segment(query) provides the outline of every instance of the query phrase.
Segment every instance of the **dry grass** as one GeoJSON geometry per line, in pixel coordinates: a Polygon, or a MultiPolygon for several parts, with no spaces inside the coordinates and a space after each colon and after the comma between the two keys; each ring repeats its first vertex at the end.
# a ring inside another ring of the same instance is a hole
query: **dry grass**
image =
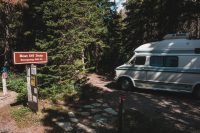
{"type": "Polygon", "coordinates": [[[41,115],[39,113],[37,114],[32,112],[29,108],[21,106],[15,106],[17,107],[12,107],[11,110],[11,115],[13,119],[14,117],[14,121],[15,120],[18,127],[21,128],[30,127],[35,125],[39,125],[40,123],[40,119],[41,115]]]}

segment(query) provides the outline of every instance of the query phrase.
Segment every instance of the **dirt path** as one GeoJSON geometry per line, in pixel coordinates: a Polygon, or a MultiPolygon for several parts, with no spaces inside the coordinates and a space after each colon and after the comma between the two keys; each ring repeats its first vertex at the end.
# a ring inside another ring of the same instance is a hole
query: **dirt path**
{"type": "Polygon", "coordinates": [[[104,91],[111,92],[116,91],[106,86],[111,83],[112,83],[112,80],[107,79],[105,76],[98,75],[93,73],[94,74],[89,74],[88,77],[89,78],[88,83],[96,87],[100,88],[104,91]]]}
{"type": "Polygon", "coordinates": [[[112,106],[118,106],[118,103],[120,95],[126,96],[125,97],[125,108],[128,109],[133,108],[131,109],[137,110],[151,117],[160,117],[164,119],[164,120],[172,125],[176,128],[181,131],[185,131],[193,133],[200,133],[200,100],[197,100],[193,98],[191,94],[180,93],[166,92],[162,91],[144,90],[138,90],[126,92],[122,91],[120,91],[115,87],[112,86],[112,81],[106,79],[106,77],[94,74],[90,74],[89,76],[88,74],[89,79],[88,83],[92,84],[92,85],[97,87],[104,91],[104,98],[105,102],[109,102],[112,106]]]}
{"type": "Polygon", "coordinates": [[[9,95],[3,96],[3,94],[0,94],[0,108],[2,108],[2,107],[10,105],[10,104],[15,102],[17,97],[17,93],[12,91],[9,91],[8,94],[9,95]]]}
{"type": "Polygon", "coordinates": [[[5,106],[1,108],[0,109],[0,133],[44,133],[44,128],[41,126],[33,126],[26,128],[18,128],[18,126],[17,126],[15,121],[14,120],[11,116],[10,108],[9,106],[5,106]]]}
{"type": "Polygon", "coordinates": [[[0,133],[44,133],[44,128],[41,126],[33,126],[26,128],[18,128],[18,126],[17,126],[15,121],[14,120],[11,116],[11,111],[10,113],[11,109],[10,111],[11,104],[16,102],[17,94],[16,92],[10,91],[9,91],[7,96],[2,96],[4,95],[0,94],[0,133]]]}

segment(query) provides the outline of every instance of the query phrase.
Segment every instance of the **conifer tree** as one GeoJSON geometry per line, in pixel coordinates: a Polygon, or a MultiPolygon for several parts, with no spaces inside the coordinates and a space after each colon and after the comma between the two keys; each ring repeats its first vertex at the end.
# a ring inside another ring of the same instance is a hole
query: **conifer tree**
{"type": "Polygon", "coordinates": [[[41,15],[40,29],[36,31],[36,50],[47,51],[49,56],[49,60],[47,65],[40,68],[40,72],[43,73],[41,80],[42,86],[52,85],[53,83],[61,85],[66,84],[78,78],[78,75],[83,72],[85,64],[93,65],[97,67],[101,50],[105,46],[104,37],[107,30],[106,26],[104,24],[104,19],[103,19],[107,9],[102,6],[103,1],[96,0],[92,1],[86,0],[81,1],[75,0],[47,0],[37,7],[37,14],[41,15]]]}
{"type": "Polygon", "coordinates": [[[147,42],[156,41],[162,39],[163,36],[167,34],[181,32],[185,32],[190,33],[193,37],[197,38],[199,37],[200,29],[200,10],[199,5],[200,7],[200,3],[199,1],[177,0],[176,1],[172,0],[165,0],[167,1],[159,0],[127,0],[126,5],[126,13],[127,17],[125,19],[125,29],[123,33],[123,43],[125,47],[125,50],[128,54],[130,56],[135,48],[142,44],[147,42]]]}
{"type": "Polygon", "coordinates": [[[105,48],[104,51],[101,67],[104,71],[105,72],[112,72],[116,66],[117,66],[122,63],[122,59],[121,59],[123,55],[122,50],[123,52],[122,39],[122,31],[123,25],[122,20],[122,16],[121,14],[117,12],[117,6],[115,2],[110,2],[110,12],[108,16],[105,20],[105,22],[107,26],[108,30],[107,37],[107,41],[108,47],[105,48]]]}
{"type": "Polygon", "coordinates": [[[22,7],[26,7],[27,6],[25,2],[26,1],[17,0],[9,1],[4,0],[0,1],[0,30],[1,28],[0,34],[1,54],[1,63],[5,62],[3,61],[9,61],[7,62],[12,63],[12,53],[14,49],[15,51],[18,34],[20,31],[22,24],[22,7]]]}

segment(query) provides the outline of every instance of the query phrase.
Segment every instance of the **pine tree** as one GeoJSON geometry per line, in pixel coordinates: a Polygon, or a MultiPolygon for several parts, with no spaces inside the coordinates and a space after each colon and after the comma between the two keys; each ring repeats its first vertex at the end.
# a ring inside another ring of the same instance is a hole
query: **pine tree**
{"type": "Polygon", "coordinates": [[[104,25],[104,19],[103,19],[106,9],[100,5],[104,2],[97,0],[93,1],[85,0],[81,1],[75,0],[50,0],[48,1],[44,1],[41,5],[37,7],[37,14],[41,15],[40,25],[40,29],[36,29],[36,49],[42,51],[47,51],[49,56],[49,60],[47,65],[40,68],[41,77],[42,77],[40,81],[43,87],[55,84],[61,85],[66,84],[78,78],[79,74],[83,72],[83,68],[85,64],[94,65],[96,68],[97,66],[100,54],[101,48],[106,45],[103,40],[107,29],[104,25]]]}
{"type": "Polygon", "coordinates": [[[0,35],[1,51],[1,63],[5,62],[3,61],[8,61],[11,65],[12,61],[12,53],[16,48],[18,34],[22,25],[22,8],[28,7],[26,6],[28,5],[24,2],[26,1],[18,0],[8,1],[4,0],[6,1],[0,1],[0,28],[1,30],[0,35]]]}
{"type": "Polygon", "coordinates": [[[105,22],[107,26],[108,30],[107,37],[107,41],[108,47],[105,48],[104,51],[101,67],[104,71],[105,72],[112,72],[116,66],[117,66],[122,63],[122,59],[121,59],[123,55],[122,50],[123,50],[122,41],[122,31],[123,25],[122,20],[122,16],[119,12],[118,14],[116,4],[115,2],[110,2],[110,12],[105,20],[105,22]]]}
{"type": "Polygon", "coordinates": [[[196,1],[191,1],[175,0],[177,1],[169,0],[164,1],[162,0],[144,0],[146,1],[138,0],[127,0],[126,5],[126,11],[127,18],[126,16],[125,23],[126,27],[123,33],[123,43],[125,46],[125,51],[127,51],[128,55],[131,55],[134,49],[140,45],[147,42],[156,41],[162,39],[163,36],[167,34],[181,32],[186,32],[190,33],[193,37],[197,38],[199,37],[200,29],[200,23],[199,19],[200,13],[200,2],[196,1]]]}

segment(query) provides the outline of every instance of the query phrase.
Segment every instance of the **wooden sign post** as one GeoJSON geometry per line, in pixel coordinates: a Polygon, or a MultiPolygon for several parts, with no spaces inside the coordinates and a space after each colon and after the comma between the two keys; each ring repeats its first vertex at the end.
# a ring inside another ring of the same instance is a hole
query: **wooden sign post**
{"type": "Polygon", "coordinates": [[[38,111],[38,96],[37,79],[37,66],[33,64],[45,64],[49,61],[48,60],[47,52],[14,52],[13,55],[14,64],[26,64],[27,80],[27,84],[28,100],[28,104],[31,110],[32,110],[36,112],[38,111]]]}

